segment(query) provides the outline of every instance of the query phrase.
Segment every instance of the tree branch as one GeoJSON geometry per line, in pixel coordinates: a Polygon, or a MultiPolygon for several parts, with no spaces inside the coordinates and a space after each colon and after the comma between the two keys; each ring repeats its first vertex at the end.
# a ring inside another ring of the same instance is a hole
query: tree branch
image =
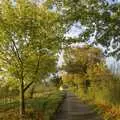
{"type": "Polygon", "coordinates": [[[33,81],[32,81],[24,88],[24,92],[35,82],[33,81]]]}
{"type": "Polygon", "coordinates": [[[17,48],[14,40],[12,39],[13,44],[15,48],[15,50],[13,47],[14,52],[16,55],[21,64],[23,64],[23,63],[20,57],[19,52],[17,48]]]}
{"type": "MultiPolygon", "coordinates": [[[[38,60],[36,67],[35,73],[36,75],[39,69],[40,61],[40,57],[39,55],[38,60]]],[[[24,88],[24,92],[35,82],[33,81],[32,81],[24,88]]]]}

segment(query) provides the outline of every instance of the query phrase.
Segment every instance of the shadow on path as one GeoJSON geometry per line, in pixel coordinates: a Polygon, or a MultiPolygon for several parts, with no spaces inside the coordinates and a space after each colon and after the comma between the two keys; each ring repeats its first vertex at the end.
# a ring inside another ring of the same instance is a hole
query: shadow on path
{"type": "Polygon", "coordinates": [[[71,93],[67,93],[66,97],[63,103],[60,108],[60,110],[57,114],[56,116],[56,120],[104,120],[98,115],[97,114],[94,110],[93,112],[93,110],[89,105],[85,104],[82,102],[80,102],[80,99],[76,97],[76,96],[71,93]]]}

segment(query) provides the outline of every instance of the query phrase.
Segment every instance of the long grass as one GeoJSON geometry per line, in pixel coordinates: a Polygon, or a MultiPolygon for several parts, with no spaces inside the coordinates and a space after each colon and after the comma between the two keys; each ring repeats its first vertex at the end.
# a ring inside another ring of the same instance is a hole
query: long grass
{"type": "Polygon", "coordinates": [[[89,102],[90,104],[94,104],[95,106],[95,110],[97,107],[98,112],[101,112],[102,113],[105,120],[120,120],[120,80],[115,78],[111,80],[106,81],[108,82],[102,82],[101,80],[101,83],[99,85],[94,83],[91,87],[88,88],[87,92],[85,92],[83,87],[81,87],[78,89],[74,90],[75,94],[78,96],[84,101],[88,103],[89,102]]]}
{"type": "MultiPolygon", "coordinates": [[[[53,115],[57,108],[59,104],[62,100],[64,96],[64,94],[60,92],[56,91],[50,94],[50,92],[47,96],[46,94],[40,97],[36,97],[32,99],[27,99],[25,100],[26,110],[25,120],[50,120],[51,116],[53,115]]],[[[19,101],[15,101],[17,102],[14,102],[6,104],[0,105],[0,120],[19,120],[19,101]]]]}

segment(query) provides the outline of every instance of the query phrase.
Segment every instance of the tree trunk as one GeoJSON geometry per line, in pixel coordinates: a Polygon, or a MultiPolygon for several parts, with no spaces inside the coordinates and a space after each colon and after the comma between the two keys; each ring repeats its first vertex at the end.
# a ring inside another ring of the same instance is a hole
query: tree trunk
{"type": "Polygon", "coordinates": [[[23,79],[21,79],[20,84],[20,114],[21,120],[23,120],[23,119],[25,112],[25,107],[24,94],[24,86],[23,79]]]}
{"type": "Polygon", "coordinates": [[[33,97],[35,87],[33,85],[30,91],[30,99],[34,98],[33,97]]]}

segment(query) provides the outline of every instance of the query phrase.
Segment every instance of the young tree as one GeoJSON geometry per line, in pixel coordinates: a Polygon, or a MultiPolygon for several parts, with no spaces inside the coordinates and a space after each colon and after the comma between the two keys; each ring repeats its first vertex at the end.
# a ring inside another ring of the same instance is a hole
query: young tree
{"type": "Polygon", "coordinates": [[[24,94],[27,89],[37,80],[40,80],[44,78],[49,75],[50,72],[54,71],[56,62],[56,54],[61,44],[61,42],[60,38],[62,34],[59,19],[59,14],[51,11],[48,8],[41,4],[36,3],[35,1],[23,0],[18,0],[15,2],[4,0],[5,1],[1,1],[0,8],[0,60],[2,67],[8,72],[10,72],[11,76],[18,80],[20,87],[20,112],[21,116],[24,115],[25,111],[24,94]]]}

